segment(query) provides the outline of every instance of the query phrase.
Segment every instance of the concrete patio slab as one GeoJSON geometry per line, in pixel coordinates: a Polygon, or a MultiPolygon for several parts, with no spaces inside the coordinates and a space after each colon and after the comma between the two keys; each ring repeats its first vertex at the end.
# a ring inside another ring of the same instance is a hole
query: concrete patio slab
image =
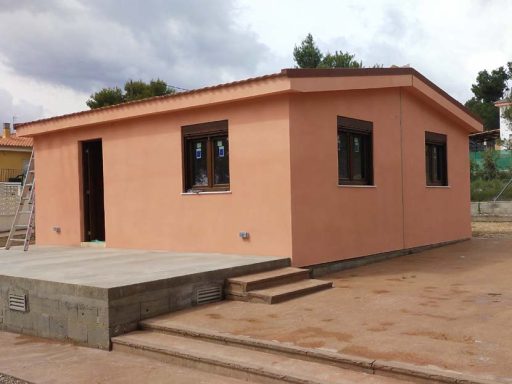
{"type": "Polygon", "coordinates": [[[425,368],[436,368],[471,375],[480,379],[512,383],[512,329],[509,322],[512,317],[512,239],[491,239],[476,239],[325,276],[334,282],[336,288],[273,306],[269,306],[240,302],[223,302],[164,316],[151,320],[152,324],[185,326],[289,344],[309,348],[375,359],[411,364],[425,368]]]}
{"type": "Polygon", "coordinates": [[[19,247],[13,247],[10,251],[0,250],[0,275],[20,277],[103,288],[110,288],[141,283],[217,270],[222,270],[249,265],[283,258],[259,256],[218,254],[210,253],[180,253],[164,251],[133,250],[105,248],[57,247],[31,246],[29,251],[25,252],[19,247]]]}
{"type": "Polygon", "coordinates": [[[143,319],[200,304],[201,291],[217,292],[218,299],[222,298],[222,289],[225,279],[234,276],[288,266],[290,261],[285,258],[216,254],[189,254],[160,251],[144,251],[97,248],[41,247],[36,246],[25,252],[18,250],[0,251],[0,329],[49,338],[66,339],[104,349],[110,348],[110,337],[136,329],[138,322],[143,319]],[[16,294],[15,300],[25,300],[25,311],[11,309],[9,303],[16,294]]]}

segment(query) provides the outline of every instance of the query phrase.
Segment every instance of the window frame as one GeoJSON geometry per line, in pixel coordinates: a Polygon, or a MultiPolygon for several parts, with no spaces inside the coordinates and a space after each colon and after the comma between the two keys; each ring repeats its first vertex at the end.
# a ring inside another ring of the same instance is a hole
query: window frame
{"type": "Polygon", "coordinates": [[[337,140],[338,146],[337,150],[338,160],[338,185],[343,186],[347,185],[368,186],[374,186],[373,155],[373,122],[356,119],[341,116],[337,116],[337,140]],[[362,145],[363,151],[362,155],[364,167],[363,168],[364,176],[361,180],[354,179],[353,172],[352,139],[355,135],[363,138],[362,145]],[[348,155],[347,170],[348,178],[341,178],[339,141],[340,139],[340,134],[346,134],[348,139],[348,155]]]}
{"type": "Polygon", "coordinates": [[[439,187],[448,186],[448,160],[447,139],[447,135],[433,132],[425,131],[425,163],[426,185],[427,186],[439,187]],[[434,176],[433,172],[434,168],[434,161],[433,152],[436,148],[439,150],[443,158],[436,160],[441,162],[440,167],[436,170],[440,172],[440,177],[434,180],[434,176]]]}
{"type": "Polygon", "coordinates": [[[214,181],[215,174],[214,173],[215,162],[214,157],[214,145],[215,139],[225,138],[228,144],[227,153],[227,158],[228,176],[229,174],[229,147],[228,120],[220,120],[211,122],[182,126],[182,141],[183,193],[213,192],[230,191],[230,183],[215,184],[214,181]],[[193,185],[193,163],[191,159],[193,152],[191,149],[191,143],[198,140],[206,140],[206,164],[208,184],[203,186],[199,186],[193,185]]]}

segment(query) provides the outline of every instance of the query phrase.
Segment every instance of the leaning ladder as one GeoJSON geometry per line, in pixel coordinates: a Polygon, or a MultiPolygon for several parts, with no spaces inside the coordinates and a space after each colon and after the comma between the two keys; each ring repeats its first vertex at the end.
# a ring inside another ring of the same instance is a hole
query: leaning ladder
{"type": "Polygon", "coordinates": [[[34,193],[35,189],[34,152],[32,151],[27,170],[24,179],[19,203],[11,228],[6,244],[5,249],[7,250],[15,243],[22,243],[24,247],[24,251],[28,250],[32,234],[34,229],[35,215],[35,197],[34,193]],[[20,224],[23,218],[24,224],[20,224]],[[19,231],[24,231],[21,233],[17,232],[19,231]],[[22,237],[14,237],[16,236],[24,236],[22,237]]]}

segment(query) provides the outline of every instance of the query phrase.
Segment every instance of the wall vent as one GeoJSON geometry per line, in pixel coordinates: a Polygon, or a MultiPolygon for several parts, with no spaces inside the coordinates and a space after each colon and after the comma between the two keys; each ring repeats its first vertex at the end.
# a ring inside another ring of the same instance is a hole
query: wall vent
{"type": "Polygon", "coordinates": [[[220,301],[222,300],[222,286],[208,286],[206,287],[202,287],[197,289],[196,294],[196,301],[197,305],[205,304],[220,301]]]}
{"type": "Polygon", "coordinates": [[[19,294],[9,293],[8,298],[9,305],[9,309],[17,311],[26,312],[27,312],[27,305],[26,295],[22,294],[19,294]]]}

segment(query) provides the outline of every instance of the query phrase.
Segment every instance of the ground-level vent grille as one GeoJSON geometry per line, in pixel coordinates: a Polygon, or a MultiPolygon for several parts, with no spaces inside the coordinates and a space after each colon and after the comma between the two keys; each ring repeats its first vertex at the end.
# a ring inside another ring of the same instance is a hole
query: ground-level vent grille
{"type": "Polygon", "coordinates": [[[17,294],[9,293],[8,297],[9,305],[9,309],[17,311],[27,312],[26,298],[26,295],[22,294],[17,294]]]}
{"type": "Polygon", "coordinates": [[[198,305],[207,303],[216,302],[222,300],[222,286],[209,286],[207,287],[198,288],[196,294],[196,300],[198,305]]]}

